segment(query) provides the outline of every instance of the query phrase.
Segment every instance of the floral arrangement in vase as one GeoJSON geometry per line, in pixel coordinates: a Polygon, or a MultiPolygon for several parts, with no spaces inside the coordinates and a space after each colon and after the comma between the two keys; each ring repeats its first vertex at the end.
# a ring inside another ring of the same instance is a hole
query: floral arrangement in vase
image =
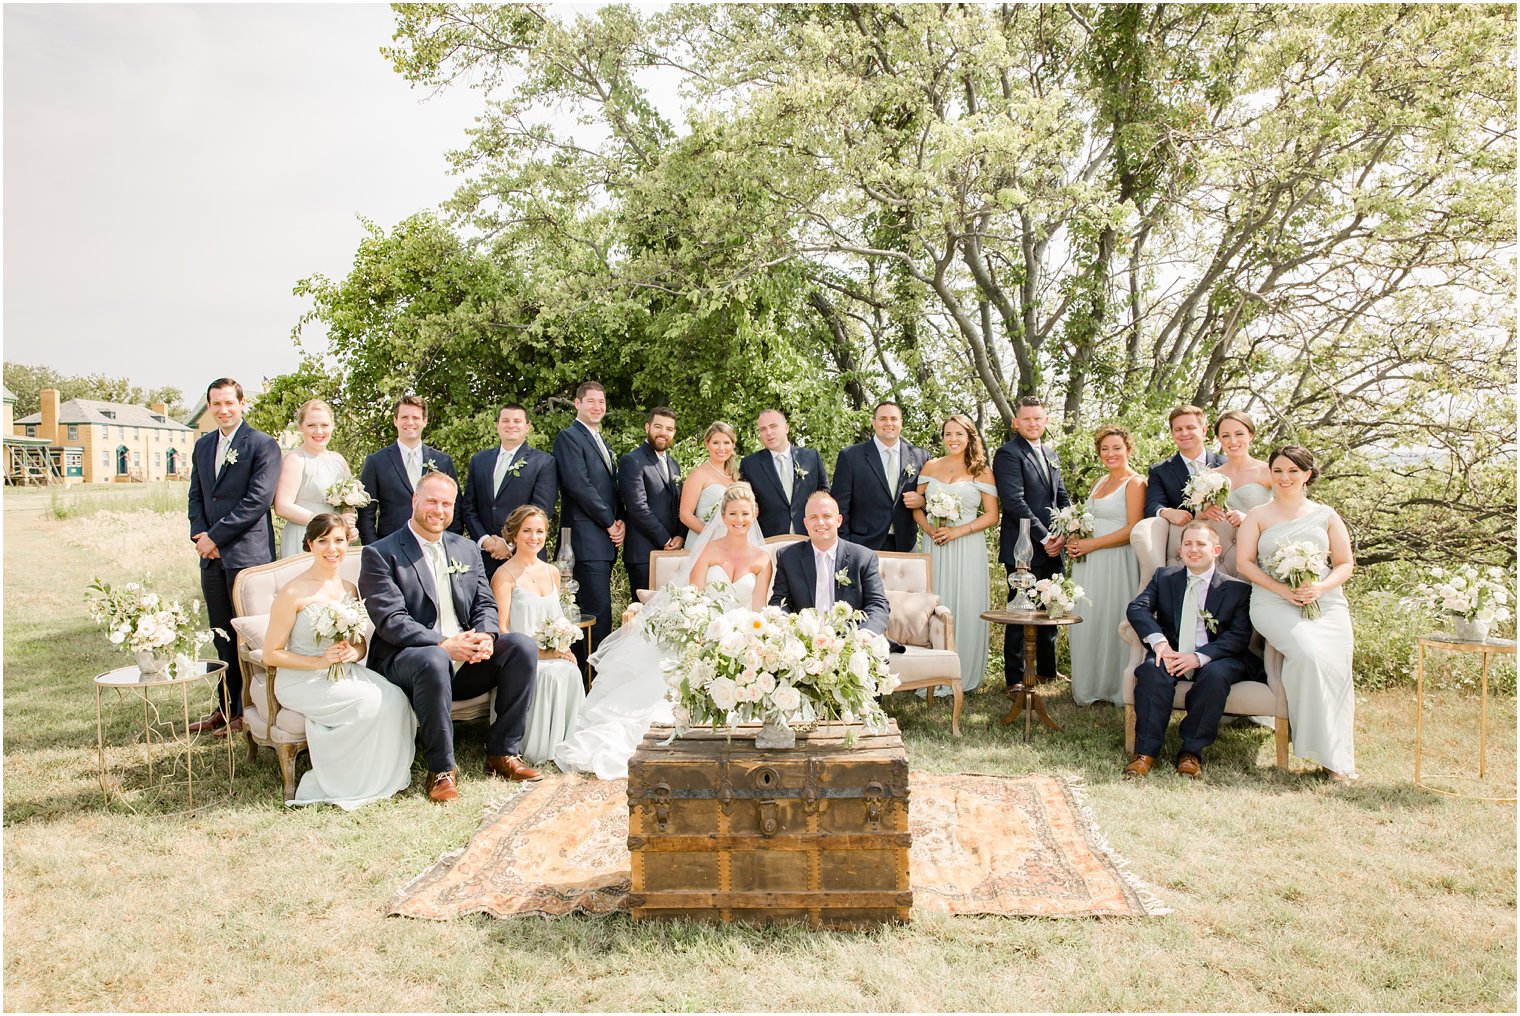
{"type": "Polygon", "coordinates": [[[1456,625],[1458,637],[1479,641],[1487,640],[1491,623],[1507,621],[1511,615],[1508,605],[1512,581],[1508,581],[1502,568],[1491,566],[1485,569],[1472,565],[1450,572],[1440,567],[1433,567],[1428,571],[1431,581],[1418,584],[1410,595],[1401,600],[1402,605],[1451,617],[1456,625]]]}
{"type": "Polygon", "coordinates": [[[1069,577],[1063,574],[1037,581],[1033,589],[1033,596],[1037,603],[1053,619],[1063,617],[1075,610],[1076,602],[1085,596],[1085,591],[1069,577]]]}
{"type": "Polygon", "coordinates": [[[172,666],[174,673],[182,673],[193,667],[201,648],[218,636],[227,637],[223,630],[201,628],[197,625],[201,604],[193,599],[188,608],[178,601],[166,600],[143,583],[131,582],[115,588],[97,577],[87,587],[85,598],[87,611],[92,620],[106,627],[108,641],[114,645],[125,645],[135,656],[139,670],[144,677],[156,676],[172,666]]]}

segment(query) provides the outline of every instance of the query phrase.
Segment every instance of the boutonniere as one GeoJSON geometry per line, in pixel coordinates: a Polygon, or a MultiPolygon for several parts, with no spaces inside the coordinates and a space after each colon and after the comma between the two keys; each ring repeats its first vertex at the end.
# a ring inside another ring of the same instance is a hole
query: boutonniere
{"type": "Polygon", "coordinates": [[[526,464],[526,458],[520,458],[510,464],[507,468],[506,472],[514,478],[518,477],[526,464]]]}
{"type": "Polygon", "coordinates": [[[902,475],[910,478],[916,474],[917,468],[915,465],[910,462],[905,462],[902,467],[901,471],[902,475]]]}
{"type": "Polygon", "coordinates": [[[226,466],[236,465],[238,459],[238,454],[236,450],[230,447],[226,454],[224,462],[226,466]]]}
{"type": "Polygon", "coordinates": [[[425,460],[424,459],[422,471],[425,474],[429,472],[436,472],[440,470],[436,460],[430,457],[425,460]]]}
{"type": "Polygon", "coordinates": [[[471,569],[470,565],[450,557],[447,569],[447,573],[451,575],[468,573],[471,569]]]}
{"type": "Polygon", "coordinates": [[[1200,608],[1198,615],[1200,619],[1204,622],[1206,630],[1212,634],[1216,634],[1218,630],[1219,624],[1218,619],[1205,608],[1200,608]]]}
{"type": "Polygon", "coordinates": [[[798,479],[805,479],[809,474],[807,470],[798,465],[794,465],[793,471],[798,479]]]}
{"type": "Polygon", "coordinates": [[[837,585],[844,586],[850,586],[852,581],[846,568],[841,568],[834,573],[834,578],[837,585]]]}

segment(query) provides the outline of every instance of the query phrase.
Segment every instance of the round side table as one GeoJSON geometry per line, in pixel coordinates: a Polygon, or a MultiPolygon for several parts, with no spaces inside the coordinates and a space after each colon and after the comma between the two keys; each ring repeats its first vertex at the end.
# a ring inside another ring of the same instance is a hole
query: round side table
{"type": "Polygon", "coordinates": [[[1450,796],[1502,803],[1513,803],[1517,800],[1513,793],[1508,797],[1492,797],[1464,793],[1430,785],[1422,781],[1428,776],[1444,779],[1485,781],[1488,717],[1488,677],[1491,658],[1496,655],[1516,656],[1516,641],[1493,638],[1482,642],[1460,639],[1447,633],[1434,633],[1417,638],[1417,706],[1414,769],[1414,780],[1417,785],[1432,792],[1450,796]],[[1423,689],[1427,648],[1462,653],[1481,653],[1481,671],[1478,774],[1476,778],[1463,774],[1422,774],[1423,746],[1423,689]]]}
{"type": "MultiPolygon", "coordinates": [[[[118,701],[126,694],[142,700],[142,736],[150,786],[153,780],[153,741],[177,742],[183,746],[184,783],[187,795],[187,807],[194,808],[193,791],[192,749],[202,735],[187,732],[190,724],[189,691],[192,686],[202,682],[208,687],[215,705],[221,675],[227,669],[224,661],[198,661],[189,673],[173,676],[167,671],[154,675],[143,675],[136,666],[128,666],[98,675],[94,679],[97,713],[97,747],[100,785],[107,802],[111,797],[105,750],[103,716],[103,691],[111,688],[118,692],[118,701]],[[152,688],[176,687],[180,690],[182,724],[176,734],[176,722],[172,715],[166,720],[161,717],[149,694],[152,688]]],[[[222,738],[226,742],[229,783],[234,776],[233,736],[222,738]]],[[[164,785],[177,785],[180,781],[175,779],[164,785]]]]}
{"type": "Polygon", "coordinates": [[[1009,687],[1014,701],[1012,707],[1001,721],[1004,726],[1012,724],[1023,711],[1025,718],[1024,741],[1029,743],[1031,728],[1031,715],[1036,713],[1044,726],[1057,732],[1061,729],[1049,716],[1039,695],[1033,689],[1039,682],[1036,660],[1037,629],[1041,627],[1060,627],[1081,623],[1083,619],[1074,613],[1052,619],[1046,611],[1015,611],[1004,609],[991,609],[981,613],[980,618],[994,624],[1024,626],[1025,669],[1026,682],[1009,687]]]}

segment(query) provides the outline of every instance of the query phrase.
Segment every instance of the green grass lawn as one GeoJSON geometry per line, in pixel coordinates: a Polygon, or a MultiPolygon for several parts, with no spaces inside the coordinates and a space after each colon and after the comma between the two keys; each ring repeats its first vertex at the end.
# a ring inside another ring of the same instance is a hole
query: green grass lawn
{"type": "MultiPolygon", "coordinates": [[[[91,575],[122,582],[150,570],[163,591],[199,596],[183,514],[138,511],[116,491],[100,512],[83,496],[65,519],[53,518],[45,495],[6,493],[4,519],[4,990],[7,1010],[579,1010],[1515,1010],[1515,807],[1438,796],[1412,785],[1413,688],[1377,692],[1358,700],[1358,785],[1335,787],[1304,761],[1276,773],[1269,730],[1226,725],[1196,785],[1163,770],[1139,785],[1122,781],[1122,711],[1106,707],[1078,709],[1061,693],[1050,704],[1063,733],[1039,732],[1029,747],[996,722],[1006,702],[990,686],[969,697],[960,740],[948,736],[948,706],[892,698],[915,769],[996,773],[1061,772],[1085,780],[1089,804],[1110,843],[1176,912],[1165,918],[1089,920],[919,917],[909,926],[862,934],[630,923],[627,918],[415,921],[382,916],[394,889],[469,836],[483,807],[511,790],[481,777],[483,727],[461,724],[462,801],[443,809],[422,798],[420,769],[411,791],[359,811],[284,808],[273,754],[238,763],[236,782],[207,784],[201,810],[131,792],[107,806],[97,783],[92,675],[129,662],[84,617],[80,596],[91,575]]],[[[1475,694],[1438,689],[1427,704],[1428,770],[1456,769],[1476,722],[1475,694]]],[[[137,713],[124,702],[107,713],[110,766],[132,788],[144,777],[141,749],[130,742],[137,713]]],[[[1490,767],[1514,785],[1515,699],[1490,702],[1490,767]]]]}

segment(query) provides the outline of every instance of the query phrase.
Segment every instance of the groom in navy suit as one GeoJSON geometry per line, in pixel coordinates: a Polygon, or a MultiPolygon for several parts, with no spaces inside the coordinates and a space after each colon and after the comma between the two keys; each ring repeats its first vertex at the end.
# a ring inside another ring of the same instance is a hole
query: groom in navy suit
{"type": "Polygon", "coordinates": [[[583,665],[587,654],[611,631],[610,573],[626,531],[617,489],[615,459],[601,435],[601,423],[607,412],[606,390],[596,381],[582,382],[575,395],[576,419],[556,436],[552,448],[560,482],[562,505],[560,529],[569,531],[575,562],[572,574],[579,586],[578,601],[581,612],[595,618],[589,639],[575,643],[576,660],[583,665]]]}
{"type": "Polygon", "coordinates": [[[754,490],[758,507],[758,524],[765,537],[806,533],[805,517],[806,501],[815,490],[829,491],[829,479],[818,451],[792,444],[789,440],[789,422],[782,411],[772,408],[762,411],[757,418],[757,430],[763,449],[745,457],[740,464],[741,476],[754,490]]]}
{"type": "Polygon", "coordinates": [[[1144,590],[1128,606],[1126,618],[1149,651],[1136,670],[1134,696],[1136,723],[1135,754],[1123,772],[1127,778],[1146,777],[1158,757],[1174,703],[1177,680],[1194,682],[1185,699],[1186,716],[1181,725],[1182,743],[1176,766],[1177,773],[1197,779],[1202,773],[1202,753],[1215,739],[1231,686],[1239,681],[1264,679],[1261,660],[1248,648],[1253,632],[1249,616],[1251,584],[1229,577],[1215,567],[1221,549],[1218,534],[1208,522],[1197,521],[1184,526],[1180,550],[1183,566],[1158,569],[1144,590]]]}
{"type": "Polygon", "coordinates": [[[512,555],[507,543],[500,535],[507,518],[515,509],[525,504],[533,504],[552,517],[558,500],[558,480],[553,457],[526,444],[526,440],[532,429],[525,406],[510,402],[499,410],[497,422],[499,446],[478,452],[471,458],[461,500],[465,526],[480,547],[484,561],[486,577],[490,579],[502,562],[512,555]]]}
{"type": "Polygon", "coordinates": [[[369,648],[368,664],[406,693],[416,714],[428,771],[426,792],[436,804],[457,799],[451,703],[495,690],[495,714],[486,739],[486,772],[509,780],[534,781],[541,777],[520,758],[520,748],[537,672],[537,645],[526,635],[500,632],[497,609],[477,545],[449,531],[458,487],[452,477],[439,471],[423,476],[413,498],[413,516],[393,534],[363,548],[358,588],[375,629],[369,648]]]}
{"type": "MultiPolygon", "coordinates": [[[[421,434],[427,423],[426,402],[420,396],[408,395],[398,399],[393,412],[393,421],[397,434],[397,442],[368,455],[361,468],[360,481],[371,497],[370,504],[357,510],[357,526],[362,544],[369,545],[403,527],[411,516],[412,497],[421,476],[432,471],[441,472],[458,481],[452,460],[446,453],[422,443],[421,434]]],[[[462,533],[462,523],[457,517],[451,525],[451,532],[462,533]]]]}
{"type": "Polygon", "coordinates": [[[826,609],[841,600],[866,615],[861,628],[884,636],[888,626],[889,606],[875,553],[869,549],[839,538],[840,515],[838,504],[829,492],[819,490],[808,498],[805,515],[810,541],[790,544],[777,555],[774,582],[769,603],[794,614],[809,607],[826,609]]]}
{"type": "Polygon", "coordinates": [[[678,550],[685,541],[679,517],[682,475],[679,465],[668,452],[676,434],[676,420],[673,411],[662,406],[650,410],[645,425],[646,441],[621,458],[618,468],[617,483],[626,514],[626,537],[623,549],[623,560],[629,576],[631,592],[649,588],[650,556],[654,550],[678,550]]]}
{"type": "Polygon", "coordinates": [[[1173,456],[1150,467],[1146,492],[1144,517],[1163,517],[1174,525],[1184,525],[1193,520],[1193,514],[1182,507],[1185,487],[1193,475],[1224,464],[1225,458],[1216,452],[1206,452],[1204,446],[1206,422],[1204,410],[1194,405],[1182,405],[1173,409],[1169,415],[1169,425],[1171,436],[1178,450],[1173,456]]]}
{"type": "MultiPolygon", "coordinates": [[[[1020,528],[1018,519],[1029,519],[1032,544],[1031,570],[1036,579],[1051,578],[1062,571],[1063,538],[1050,534],[1051,509],[1067,507],[1071,502],[1056,459],[1041,442],[1049,420],[1044,402],[1036,396],[1025,396],[1017,400],[1014,437],[1002,445],[994,456],[993,473],[1003,513],[998,557],[1009,576],[1015,572],[1015,547],[1020,528]]],[[[1006,625],[1005,630],[1005,680],[1010,689],[1025,682],[1024,625],[1006,625]]],[[[1036,638],[1036,674],[1048,680],[1056,676],[1056,626],[1039,626],[1036,638]]]]}
{"type": "Polygon", "coordinates": [[[876,406],[872,419],[873,439],[844,448],[838,457],[831,489],[843,519],[842,537],[873,550],[908,552],[917,544],[918,529],[912,513],[926,503],[917,489],[919,471],[928,460],[930,454],[901,438],[902,412],[896,403],[886,399],[876,406]]]}
{"type": "Polygon", "coordinates": [[[193,474],[188,489],[188,515],[192,539],[200,556],[201,585],[211,627],[227,633],[214,639],[218,656],[227,666],[221,680],[220,705],[211,714],[188,726],[192,733],[229,727],[232,732],[243,731],[242,674],[232,638],[233,587],[239,573],[245,568],[273,561],[274,549],[270,512],[281,467],[281,454],[277,441],[242,422],[246,404],[242,385],[229,377],[213,381],[206,392],[207,409],[217,421],[217,429],[198,438],[192,452],[193,474]]]}

